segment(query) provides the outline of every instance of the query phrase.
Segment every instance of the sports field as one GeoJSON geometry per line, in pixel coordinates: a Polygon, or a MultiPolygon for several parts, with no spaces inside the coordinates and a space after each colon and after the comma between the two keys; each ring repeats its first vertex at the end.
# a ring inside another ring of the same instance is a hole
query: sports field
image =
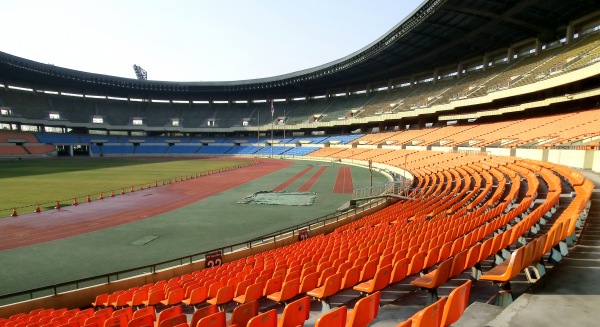
{"type": "Polygon", "coordinates": [[[54,208],[59,200],[62,206],[72,205],[75,197],[80,202],[86,202],[88,194],[92,200],[98,199],[101,192],[106,196],[110,196],[112,190],[119,195],[122,190],[129,193],[132,187],[136,190],[150,186],[160,185],[184,178],[219,170],[249,164],[251,160],[195,160],[157,159],[132,159],[86,158],[78,159],[48,159],[13,161],[0,161],[0,180],[2,184],[2,196],[0,196],[0,217],[10,216],[15,207],[19,215],[34,211],[39,203],[41,210],[54,208]]]}
{"type": "MultiPolygon", "coordinates": [[[[0,262],[6,263],[0,271],[0,295],[36,288],[143,266],[173,259],[245,241],[286,228],[300,224],[331,213],[351,198],[351,188],[368,187],[370,182],[369,169],[338,164],[308,161],[259,159],[260,163],[140,191],[82,205],[65,207],[61,210],[48,210],[39,214],[25,214],[0,220],[0,227],[4,232],[0,244],[0,262]],[[289,192],[311,192],[317,194],[314,203],[308,206],[284,205],[242,204],[238,201],[255,192],[274,190],[289,192]]],[[[373,173],[373,185],[380,185],[389,181],[383,174],[373,173]]],[[[193,169],[209,160],[190,160],[193,169]]],[[[129,166],[135,168],[150,163],[142,161],[129,166]]],[[[174,162],[157,162],[168,165],[174,162]]],[[[169,176],[179,175],[182,170],[169,176]]],[[[36,176],[23,176],[30,179],[36,176]]]]}

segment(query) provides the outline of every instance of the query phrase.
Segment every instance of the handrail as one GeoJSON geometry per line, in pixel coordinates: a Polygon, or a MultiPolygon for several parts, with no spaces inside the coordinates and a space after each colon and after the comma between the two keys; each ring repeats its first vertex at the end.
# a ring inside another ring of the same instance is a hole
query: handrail
{"type": "Polygon", "coordinates": [[[194,263],[203,260],[205,255],[210,253],[219,252],[223,254],[231,253],[239,250],[252,248],[274,242],[280,239],[296,235],[297,231],[301,229],[308,228],[309,231],[350,217],[382,204],[385,200],[381,199],[376,201],[372,201],[351,210],[341,213],[333,213],[313,219],[313,220],[274,232],[246,241],[206,251],[153,264],[76,280],[7,294],[0,295],[0,306],[11,304],[16,302],[25,301],[48,296],[54,296],[63,293],[87,287],[109,283],[128,278],[149,274],[153,274],[161,270],[194,263]]]}

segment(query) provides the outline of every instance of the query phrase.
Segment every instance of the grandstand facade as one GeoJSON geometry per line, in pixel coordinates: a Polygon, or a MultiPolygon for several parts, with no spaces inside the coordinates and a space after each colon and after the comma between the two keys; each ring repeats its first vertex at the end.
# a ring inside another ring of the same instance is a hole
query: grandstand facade
{"type": "MultiPolygon", "coordinates": [[[[347,288],[375,295],[393,281],[377,286],[376,271],[393,276],[395,284],[411,275],[411,283],[428,290],[428,305],[445,305],[437,302],[437,287],[468,270],[471,280],[488,280],[498,285],[497,303],[507,307],[511,301],[510,281],[525,270],[529,284],[544,277],[546,266],[557,264],[571,250],[588,212],[594,184],[583,175],[570,167],[600,172],[600,7],[596,1],[497,1],[431,0],[423,2],[412,14],[367,47],[331,63],[303,71],[264,79],[224,82],[188,82],[142,81],[71,70],[0,53],[0,156],[7,158],[64,155],[107,156],[203,156],[227,155],[325,158],[344,162],[355,161],[408,171],[413,177],[413,202],[400,202],[359,221],[323,230],[332,234],[311,237],[310,241],[267,251],[265,255],[231,260],[231,264],[214,272],[247,275],[244,266],[260,264],[261,269],[298,253],[313,259],[314,266],[337,260],[338,264],[316,269],[313,273],[332,272],[310,288],[299,288],[329,307],[329,296],[347,288]],[[351,262],[365,258],[353,284],[338,268],[354,254],[351,262]],[[330,276],[335,292],[324,292],[330,276]],[[417,277],[420,272],[429,276],[424,280],[417,277]]],[[[188,278],[206,278],[212,272],[206,268],[188,278]]],[[[413,324],[421,319],[417,312],[411,319],[413,324]]],[[[222,305],[215,292],[213,304],[222,305]]],[[[297,263],[285,260],[286,269],[297,263]]],[[[108,306],[106,298],[97,308],[108,306]]],[[[174,281],[182,286],[184,279],[174,281]]]]}

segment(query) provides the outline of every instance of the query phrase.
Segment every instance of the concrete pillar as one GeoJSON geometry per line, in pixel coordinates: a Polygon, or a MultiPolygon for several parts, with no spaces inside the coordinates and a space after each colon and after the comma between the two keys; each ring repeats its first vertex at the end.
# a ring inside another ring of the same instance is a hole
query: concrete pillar
{"type": "Polygon", "coordinates": [[[67,146],[69,147],[69,156],[73,157],[73,155],[74,149],[73,151],[74,146],[72,145],[67,146]]]}
{"type": "Polygon", "coordinates": [[[568,23],[570,24],[567,26],[565,38],[565,44],[569,44],[572,42],[574,34],[574,27],[572,23],[568,23]]]}
{"type": "Polygon", "coordinates": [[[512,63],[514,54],[514,46],[513,48],[512,46],[508,48],[507,55],[507,63],[512,63]]]}
{"type": "Polygon", "coordinates": [[[457,77],[460,78],[462,76],[463,64],[461,63],[459,63],[457,67],[457,77]]]}
{"type": "Polygon", "coordinates": [[[437,81],[439,76],[439,70],[440,69],[436,68],[433,73],[433,83],[434,85],[437,81]]]}
{"type": "Polygon", "coordinates": [[[542,43],[541,42],[539,39],[536,39],[535,44],[535,52],[534,52],[536,56],[540,54],[541,52],[542,43]]]}
{"type": "Polygon", "coordinates": [[[489,54],[485,54],[483,58],[483,70],[484,72],[487,68],[488,67],[490,58],[489,59],[489,54]]]}

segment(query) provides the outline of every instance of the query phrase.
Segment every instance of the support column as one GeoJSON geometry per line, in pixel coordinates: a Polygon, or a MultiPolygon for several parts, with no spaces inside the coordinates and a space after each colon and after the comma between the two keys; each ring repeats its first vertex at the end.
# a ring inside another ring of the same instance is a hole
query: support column
{"type": "Polygon", "coordinates": [[[574,28],[573,23],[569,23],[566,30],[565,40],[565,44],[569,44],[572,42],[574,33],[574,28]]]}
{"type": "Polygon", "coordinates": [[[434,85],[437,81],[439,76],[439,68],[436,68],[433,73],[433,83],[434,85]]]}
{"type": "Polygon", "coordinates": [[[486,71],[488,67],[489,63],[489,54],[485,54],[483,57],[483,71],[486,71]]]}
{"type": "Polygon", "coordinates": [[[513,48],[512,46],[508,48],[507,55],[507,63],[512,63],[514,58],[513,59],[514,53],[514,46],[513,48]]]}
{"type": "Polygon", "coordinates": [[[461,63],[459,63],[457,67],[457,78],[460,78],[462,76],[463,64],[461,63]]]}
{"type": "Polygon", "coordinates": [[[73,151],[74,145],[69,145],[69,156],[72,157],[74,156],[74,149],[73,151]]]}
{"type": "Polygon", "coordinates": [[[539,39],[536,39],[535,42],[535,52],[534,52],[536,56],[540,54],[541,52],[542,43],[541,42],[539,39]]]}

